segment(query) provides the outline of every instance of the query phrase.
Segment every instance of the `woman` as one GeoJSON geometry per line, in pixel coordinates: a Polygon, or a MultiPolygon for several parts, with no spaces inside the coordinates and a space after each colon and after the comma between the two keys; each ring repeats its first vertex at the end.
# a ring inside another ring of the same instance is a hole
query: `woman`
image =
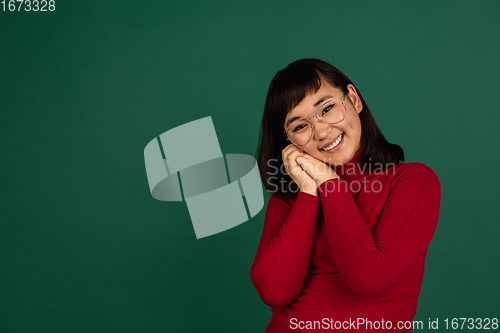
{"type": "Polygon", "coordinates": [[[284,332],[304,329],[310,332],[332,329],[340,330],[409,332],[412,328],[411,322],[415,315],[424,273],[424,259],[438,221],[440,198],[440,187],[437,175],[428,167],[419,163],[404,163],[404,152],[398,145],[390,144],[383,136],[360,93],[348,78],[334,67],[318,59],[303,59],[293,63],[277,73],[271,83],[266,100],[257,157],[263,183],[271,195],[267,208],[262,236],[251,270],[251,279],[263,302],[272,308],[272,317],[265,332],[284,332]]]}

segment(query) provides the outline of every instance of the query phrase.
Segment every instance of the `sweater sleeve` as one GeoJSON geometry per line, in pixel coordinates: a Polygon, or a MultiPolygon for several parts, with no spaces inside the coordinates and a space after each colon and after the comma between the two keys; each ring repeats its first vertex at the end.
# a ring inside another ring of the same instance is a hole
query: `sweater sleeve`
{"type": "Polygon", "coordinates": [[[272,194],[268,203],[262,235],[253,264],[250,270],[251,280],[262,300],[268,306],[277,308],[285,306],[290,303],[299,295],[306,278],[315,236],[320,202],[320,198],[306,193],[299,192],[293,207],[287,202],[272,194]]]}
{"type": "Polygon", "coordinates": [[[416,162],[414,167],[405,169],[393,183],[376,228],[372,234],[359,211],[343,180],[337,179],[325,181],[319,188],[325,219],[325,227],[332,257],[342,277],[354,292],[362,294],[373,294],[384,290],[396,282],[426,255],[428,246],[434,234],[438,220],[440,200],[440,186],[438,178],[430,168],[416,162]]]}

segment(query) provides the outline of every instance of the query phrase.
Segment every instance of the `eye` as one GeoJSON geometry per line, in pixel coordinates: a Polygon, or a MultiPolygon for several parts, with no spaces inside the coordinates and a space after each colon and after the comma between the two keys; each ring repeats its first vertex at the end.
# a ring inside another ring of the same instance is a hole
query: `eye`
{"type": "Polygon", "coordinates": [[[323,115],[324,115],[330,111],[334,108],[335,104],[331,104],[329,105],[324,108],[323,109],[321,113],[323,115]]]}
{"type": "Polygon", "coordinates": [[[298,125],[293,128],[293,132],[297,132],[305,128],[306,127],[308,126],[304,124],[300,124],[298,125]]]}

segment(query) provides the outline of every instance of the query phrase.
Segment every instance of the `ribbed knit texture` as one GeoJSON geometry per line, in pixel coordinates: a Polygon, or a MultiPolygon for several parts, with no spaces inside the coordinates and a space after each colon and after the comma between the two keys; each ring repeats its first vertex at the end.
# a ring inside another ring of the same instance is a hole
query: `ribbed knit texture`
{"type": "MultiPolygon", "coordinates": [[[[265,332],[297,332],[301,320],[303,328],[309,322],[323,325],[323,329],[306,329],[307,332],[325,332],[324,318],[336,321],[355,321],[359,318],[374,321],[391,321],[393,328],[387,331],[396,332],[408,332],[409,330],[395,328],[399,321],[410,321],[414,318],[423,278],[425,257],[438,221],[440,198],[440,186],[438,178],[430,168],[420,163],[399,163],[383,171],[374,167],[364,169],[359,163],[361,148],[348,164],[334,168],[340,178],[326,181],[318,187],[319,197],[300,192],[295,199],[282,199],[272,193],[267,207],[263,231],[254,262],[251,268],[251,279],[263,302],[272,308],[272,318],[265,332]]],[[[365,326],[358,326],[356,331],[385,331],[365,326]]]]}

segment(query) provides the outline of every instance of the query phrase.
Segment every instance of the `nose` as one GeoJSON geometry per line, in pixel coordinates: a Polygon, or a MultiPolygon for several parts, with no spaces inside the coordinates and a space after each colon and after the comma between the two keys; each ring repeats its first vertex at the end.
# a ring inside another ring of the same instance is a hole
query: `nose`
{"type": "Polygon", "coordinates": [[[332,130],[333,125],[325,123],[321,121],[316,118],[313,118],[313,123],[314,127],[313,134],[315,140],[320,141],[326,138],[328,138],[332,130]]]}

